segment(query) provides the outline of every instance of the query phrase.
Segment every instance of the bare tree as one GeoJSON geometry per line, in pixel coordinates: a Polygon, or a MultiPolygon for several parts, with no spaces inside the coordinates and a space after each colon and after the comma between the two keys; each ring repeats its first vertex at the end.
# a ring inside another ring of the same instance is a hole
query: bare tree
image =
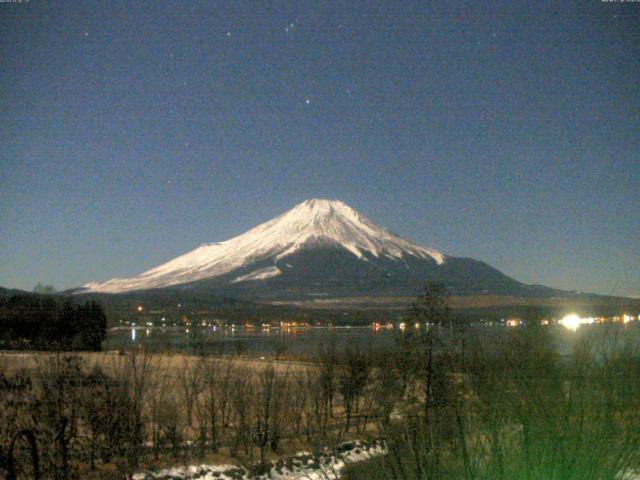
{"type": "Polygon", "coordinates": [[[348,346],[345,350],[342,364],[338,376],[339,387],[342,397],[346,420],[345,431],[349,431],[353,412],[358,410],[358,401],[368,379],[369,373],[369,363],[367,357],[359,348],[348,346]]]}
{"type": "Polygon", "coordinates": [[[336,365],[338,361],[335,341],[333,338],[328,345],[321,345],[319,350],[318,361],[320,368],[319,380],[322,390],[323,401],[324,423],[326,425],[333,414],[333,408],[334,398],[336,391],[336,365]]]}
{"type": "Polygon", "coordinates": [[[286,389],[288,384],[286,375],[278,375],[273,365],[269,365],[260,375],[256,386],[257,392],[255,399],[253,434],[255,443],[258,448],[260,465],[266,469],[266,454],[269,447],[275,452],[278,448],[283,420],[286,414],[286,389]]]}
{"type": "Polygon", "coordinates": [[[193,417],[194,403],[201,392],[203,387],[203,365],[201,360],[191,364],[189,360],[185,360],[180,375],[179,383],[183,396],[185,406],[187,426],[191,428],[193,421],[193,417]]]}
{"type": "Polygon", "coordinates": [[[424,292],[413,304],[413,313],[412,318],[422,327],[418,353],[418,366],[424,390],[424,420],[426,426],[429,422],[429,411],[435,400],[434,381],[434,346],[438,327],[453,327],[448,306],[448,292],[443,285],[426,282],[424,292]]]}
{"type": "Polygon", "coordinates": [[[238,369],[237,374],[233,379],[230,389],[230,398],[232,406],[232,417],[229,422],[233,424],[233,437],[230,443],[230,453],[232,457],[236,457],[241,447],[244,448],[245,454],[249,455],[251,452],[251,425],[250,421],[251,409],[253,403],[251,394],[252,388],[250,377],[250,373],[244,369],[238,369]]]}

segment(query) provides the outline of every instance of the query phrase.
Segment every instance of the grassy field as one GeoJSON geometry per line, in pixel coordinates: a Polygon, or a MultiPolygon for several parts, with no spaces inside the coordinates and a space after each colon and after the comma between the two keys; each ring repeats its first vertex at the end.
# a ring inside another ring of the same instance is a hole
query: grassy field
{"type": "MultiPolygon", "coordinates": [[[[35,434],[44,470],[51,473],[61,469],[85,478],[119,478],[142,468],[159,467],[195,462],[255,464],[263,465],[272,458],[339,442],[349,430],[368,435],[370,422],[351,419],[349,428],[345,428],[344,407],[337,392],[337,371],[333,363],[324,365],[262,357],[254,358],[238,356],[196,356],[177,353],[153,353],[135,349],[127,352],[77,353],[0,352],[0,453],[7,450],[18,430],[27,429],[35,434]]],[[[17,462],[28,470],[29,456],[24,451],[17,462]]],[[[4,462],[0,456],[0,474],[4,462]]]]}
{"type": "MultiPolygon", "coordinates": [[[[81,359],[84,369],[89,370],[95,367],[113,372],[121,368],[127,361],[126,355],[121,355],[118,351],[102,352],[35,352],[13,351],[0,351],[0,363],[7,373],[13,373],[19,370],[35,370],[53,359],[61,357],[71,357],[81,359]]],[[[270,368],[274,368],[279,375],[302,375],[316,366],[311,362],[307,362],[291,360],[276,360],[273,356],[265,357],[246,357],[234,355],[235,356],[216,357],[219,362],[226,360],[233,363],[236,367],[250,370],[259,374],[270,368]]],[[[155,353],[149,356],[149,364],[147,368],[155,372],[160,372],[163,376],[178,379],[186,369],[194,368],[203,358],[199,356],[176,352],[177,353],[155,353]]]]}

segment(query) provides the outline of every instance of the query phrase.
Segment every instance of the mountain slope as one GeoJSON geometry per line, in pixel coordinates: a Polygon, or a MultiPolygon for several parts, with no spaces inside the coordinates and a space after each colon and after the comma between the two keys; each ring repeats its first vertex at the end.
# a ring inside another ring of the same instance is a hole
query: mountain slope
{"type": "MultiPolygon", "coordinates": [[[[306,247],[322,245],[338,245],[360,259],[386,257],[399,259],[408,255],[424,259],[431,259],[439,264],[444,263],[444,254],[415,245],[378,226],[342,202],[315,199],[303,202],[277,218],[256,227],[241,235],[220,243],[204,244],[190,252],[133,278],[123,279],[118,278],[102,283],[85,284],[87,291],[116,293],[126,291],[172,286],[220,276],[241,268],[267,259],[280,260],[306,247]]],[[[278,275],[279,271],[272,269],[268,272],[256,273],[254,277],[248,276],[243,280],[267,278],[278,275]]]]}
{"type": "Polygon", "coordinates": [[[340,201],[314,199],[306,201],[277,217],[227,241],[202,245],[194,250],[132,278],[116,278],[103,283],[91,283],[84,286],[81,292],[117,293],[170,287],[213,290],[228,295],[269,298],[316,296],[373,295],[400,295],[417,293],[425,280],[442,282],[453,292],[462,294],[489,293],[529,295],[551,294],[552,289],[527,286],[476,260],[446,256],[437,251],[416,245],[382,228],[340,201]]]}

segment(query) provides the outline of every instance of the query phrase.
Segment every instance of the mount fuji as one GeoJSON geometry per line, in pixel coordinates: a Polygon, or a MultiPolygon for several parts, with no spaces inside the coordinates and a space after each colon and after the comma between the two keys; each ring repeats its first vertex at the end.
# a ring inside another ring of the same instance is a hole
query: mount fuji
{"type": "Polygon", "coordinates": [[[116,278],[102,283],[92,282],[78,289],[76,293],[118,293],[168,288],[212,291],[224,295],[249,298],[280,299],[365,295],[384,296],[416,295],[426,280],[442,283],[453,293],[461,295],[482,294],[501,294],[531,296],[547,296],[559,291],[546,287],[523,284],[478,260],[445,255],[435,250],[417,245],[379,226],[344,203],[336,200],[312,199],[299,204],[287,212],[240,235],[222,242],[203,244],[194,250],[132,278],[116,278]]]}

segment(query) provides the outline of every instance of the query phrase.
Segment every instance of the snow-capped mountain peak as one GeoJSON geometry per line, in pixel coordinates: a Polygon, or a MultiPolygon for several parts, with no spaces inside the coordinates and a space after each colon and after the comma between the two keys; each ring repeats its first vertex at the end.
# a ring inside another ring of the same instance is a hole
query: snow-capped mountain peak
{"type": "Polygon", "coordinates": [[[345,248],[361,259],[365,253],[378,257],[382,255],[397,258],[409,254],[421,257],[430,256],[439,264],[444,262],[444,256],[438,252],[415,245],[378,226],[346,204],[337,200],[312,199],[299,204],[291,210],[273,220],[249,232],[268,226],[266,230],[276,235],[271,238],[281,244],[291,243],[289,248],[279,254],[280,259],[312,240],[333,242],[345,248]]]}
{"type": "MultiPolygon", "coordinates": [[[[279,216],[227,241],[202,245],[190,252],[132,278],[122,279],[118,278],[102,283],[93,282],[84,286],[85,291],[116,293],[126,291],[164,287],[217,277],[265,260],[276,262],[302,249],[322,245],[336,246],[347,250],[360,259],[379,258],[401,259],[408,256],[430,260],[441,266],[447,258],[439,252],[416,245],[395,235],[374,223],[344,203],[337,200],[312,199],[303,202],[279,216]]],[[[262,267],[251,273],[238,276],[233,282],[252,280],[262,280],[280,275],[281,270],[275,266],[266,268],[262,267]]]]}

